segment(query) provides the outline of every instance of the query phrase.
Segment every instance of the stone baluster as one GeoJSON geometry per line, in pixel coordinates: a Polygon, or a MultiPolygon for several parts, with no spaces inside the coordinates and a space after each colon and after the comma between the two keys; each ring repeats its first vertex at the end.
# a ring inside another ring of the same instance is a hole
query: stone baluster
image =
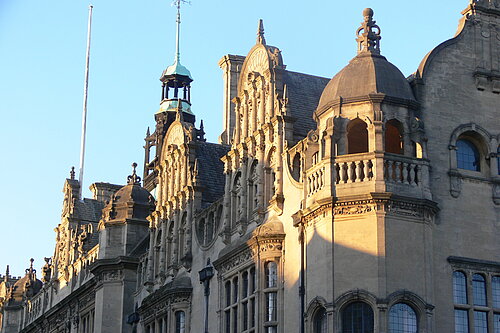
{"type": "Polygon", "coordinates": [[[356,181],[358,182],[362,182],[364,180],[363,173],[363,161],[357,161],[356,164],[356,181]]]}
{"type": "Polygon", "coordinates": [[[402,173],[403,183],[405,184],[409,184],[409,176],[408,169],[409,163],[405,162],[403,162],[402,165],[402,173]]]}

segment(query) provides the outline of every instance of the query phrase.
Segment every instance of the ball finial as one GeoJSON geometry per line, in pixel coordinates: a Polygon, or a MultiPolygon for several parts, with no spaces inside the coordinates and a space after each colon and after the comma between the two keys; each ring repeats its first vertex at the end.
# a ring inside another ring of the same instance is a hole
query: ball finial
{"type": "Polygon", "coordinates": [[[372,18],[374,14],[374,13],[373,9],[369,8],[367,8],[363,10],[363,15],[366,19],[366,17],[372,18]]]}

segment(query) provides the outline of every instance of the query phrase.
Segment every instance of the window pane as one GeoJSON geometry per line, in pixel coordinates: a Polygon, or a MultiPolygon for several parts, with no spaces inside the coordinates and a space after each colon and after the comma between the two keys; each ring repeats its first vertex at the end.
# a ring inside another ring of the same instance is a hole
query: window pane
{"type": "Polygon", "coordinates": [[[253,297],[250,302],[251,302],[251,308],[250,323],[250,327],[254,327],[255,325],[255,300],[253,297]]]}
{"type": "Polygon", "coordinates": [[[225,286],[226,298],[226,307],[230,305],[231,303],[231,285],[229,281],[227,281],[225,286]]]}
{"type": "Polygon", "coordinates": [[[242,298],[246,298],[248,294],[248,273],[246,272],[244,272],[242,276],[242,298]]]}
{"type": "Polygon", "coordinates": [[[493,307],[498,308],[500,308],[500,276],[494,276],[492,279],[492,291],[493,303],[493,307]]]}
{"type": "Polygon", "coordinates": [[[455,333],[469,333],[469,329],[468,314],[467,310],[455,310],[455,333]]]}
{"type": "Polygon", "coordinates": [[[242,307],[243,305],[243,330],[247,330],[248,328],[248,302],[243,302],[242,307]]]}
{"type": "Polygon", "coordinates": [[[233,308],[233,333],[238,333],[238,308],[236,307],[237,308],[233,308]]]}
{"type": "Polygon", "coordinates": [[[316,314],[314,318],[314,333],[327,333],[327,319],[326,312],[324,308],[321,308],[316,314]]]}
{"type": "Polygon", "coordinates": [[[500,314],[494,314],[494,333],[500,333],[500,314]]]}
{"type": "Polygon", "coordinates": [[[277,319],[277,294],[276,292],[272,292],[270,293],[266,293],[266,321],[276,321],[277,319]]]}
{"type": "Polygon", "coordinates": [[[477,149],[473,143],[468,140],[462,139],[458,140],[456,145],[457,149],[456,155],[457,161],[457,168],[475,171],[480,171],[479,153],[477,149]]]}
{"type": "Polygon", "coordinates": [[[228,311],[225,311],[225,331],[226,333],[230,333],[231,323],[231,317],[230,310],[226,310],[228,311]]]}
{"type": "Polygon", "coordinates": [[[253,293],[255,291],[256,281],[256,275],[255,268],[251,268],[250,273],[250,293],[253,293]]]}
{"type": "Polygon", "coordinates": [[[467,304],[467,303],[466,278],[463,272],[455,271],[453,274],[453,279],[454,299],[454,303],[457,304],[467,304]]]}
{"type": "Polygon", "coordinates": [[[185,315],[184,311],[179,311],[175,313],[176,321],[176,333],[185,333],[185,315]]]}
{"type": "Polygon", "coordinates": [[[487,312],[478,311],[474,311],[474,325],[475,333],[488,333],[487,316],[487,312]]]}
{"type": "Polygon", "coordinates": [[[268,262],[265,267],[266,281],[266,287],[269,288],[276,287],[277,285],[277,264],[274,262],[268,262]]]}
{"type": "Polygon", "coordinates": [[[391,307],[389,314],[389,332],[394,333],[417,333],[417,317],[415,311],[411,307],[406,304],[402,303],[398,303],[391,307]]]}
{"type": "Polygon", "coordinates": [[[234,278],[233,281],[233,304],[238,302],[238,278],[234,278]]]}
{"type": "Polygon", "coordinates": [[[473,297],[474,305],[481,306],[485,306],[487,305],[486,292],[485,280],[483,276],[479,274],[474,274],[473,277],[473,297]]]}
{"type": "Polygon", "coordinates": [[[342,312],[342,333],[374,333],[374,316],[372,308],[367,304],[363,302],[355,302],[348,305],[342,312]]]}

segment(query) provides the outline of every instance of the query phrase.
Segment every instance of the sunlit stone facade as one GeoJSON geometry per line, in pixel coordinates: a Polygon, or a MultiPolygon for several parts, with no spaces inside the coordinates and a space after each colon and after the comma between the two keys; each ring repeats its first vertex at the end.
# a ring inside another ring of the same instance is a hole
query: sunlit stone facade
{"type": "Polygon", "coordinates": [[[297,332],[382,333],[443,332],[500,333],[500,4],[493,0],[474,0],[465,8],[456,36],[430,51],[413,75],[407,78],[381,54],[380,31],[369,8],[363,12],[364,22],[357,32],[358,51],[349,64],[331,79],[288,71],[279,48],[269,45],[260,22],[255,46],[245,56],[227,55],[220,60],[224,83],[223,130],[218,143],[205,142],[203,125],[195,127],[196,105],[191,106],[191,75],[178,59],[163,72],[161,108],[155,113],[156,128],[146,134],[143,183],[134,170],[125,186],[97,183],[92,185],[93,199],[77,200],[80,185],[73,175],[65,181],[62,219],[56,230],[56,250],[37,276],[32,266],[21,279],[5,275],[0,285],[0,332],[139,332],[143,333],[236,332],[274,333],[297,332]]]}

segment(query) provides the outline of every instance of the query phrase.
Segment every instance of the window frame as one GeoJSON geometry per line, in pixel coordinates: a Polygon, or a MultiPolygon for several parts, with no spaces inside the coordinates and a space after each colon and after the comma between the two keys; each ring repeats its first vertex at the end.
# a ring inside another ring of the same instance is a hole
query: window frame
{"type": "Polygon", "coordinates": [[[467,312],[467,320],[468,327],[464,330],[468,332],[472,330],[476,333],[486,332],[493,333],[495,328],[494,318],[500,318],[500,292],[494,294],[494,281],[498,280],[500,285],[500,266],[496,269],[490,269],[487,267],[479,267],[479,265],[472,265],[466,268],[462,267],[453,267],[452,282],[455,283],[455,272],[461,272],[466,277],[466,296],[467,304],[462,304],[456,303],[455,289],[453,288],[453,296],[452,300],[454,309],[455,327],[457,326],[456,317],[458,312],[467,312]],[[486,305],[477,305],[474,295],[479,291],[475,282],[483,282],[475,279],[480,276],[484,279],[484,289],[486,305]],[[478,331],[479,326],[478,317],[480,313],[486,315],[486,331],[482,330],[478,331]]]}

